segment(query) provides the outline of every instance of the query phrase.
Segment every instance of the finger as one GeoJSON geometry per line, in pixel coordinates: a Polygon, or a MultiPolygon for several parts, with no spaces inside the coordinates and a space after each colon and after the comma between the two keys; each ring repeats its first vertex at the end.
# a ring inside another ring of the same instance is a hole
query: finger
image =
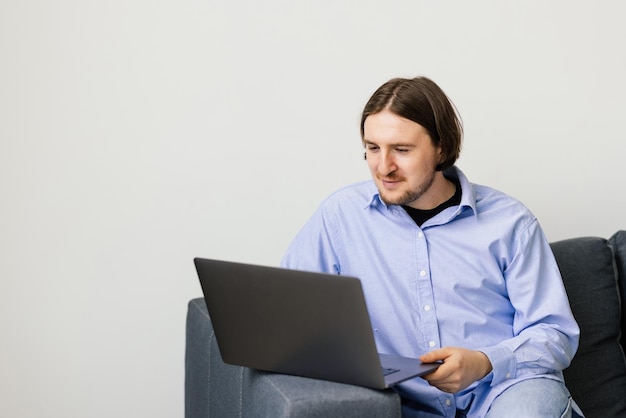
{"type": "Polygon", "coordinates": [[[444,360],[451,355],[450,350],[449,350],[445,348],[441,348],[441,349],[434,350],[425,354],[421,356],[420,355],[420,360],[427,363],[444,360]]]}

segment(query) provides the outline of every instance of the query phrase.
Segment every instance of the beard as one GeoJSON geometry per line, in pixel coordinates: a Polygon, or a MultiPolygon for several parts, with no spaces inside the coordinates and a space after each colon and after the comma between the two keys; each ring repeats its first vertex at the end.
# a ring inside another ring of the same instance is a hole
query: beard
{"type": "MultiPolygon", "coordinates": [[[[396,197],[389,196],[381,187],[378,187],[380,199],[387,205],[405,205],[410,206],[411,203],[417,200],[429,190],[434,182],[435,178],[435,172],[433,171],[420,183],[416,189],[410,189],[405,191],[400,195],[396,197]]],[[[388,176],[387,179],[393,180],[397,180],[397,178],[388,176]]]]}

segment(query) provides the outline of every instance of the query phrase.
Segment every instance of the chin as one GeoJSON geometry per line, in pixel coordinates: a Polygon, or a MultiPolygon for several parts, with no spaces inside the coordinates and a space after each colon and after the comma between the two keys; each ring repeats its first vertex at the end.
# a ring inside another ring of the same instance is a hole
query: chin
{"type": "Polygon", "coordinates": [[[387,205],[401,205],[405,204],[405,199],[403,199],[403,196],[391,196],[388,194],[378,192],[382,201],[387,205]]]}
{"type": "Polygon", "coordinates": [[[388,205],[408,205],[420,198],[422,194],[420,193],[413,193],[409,191],[394,193],[382,193],[379,188],[379,194],[383,202],[388,205]]]}

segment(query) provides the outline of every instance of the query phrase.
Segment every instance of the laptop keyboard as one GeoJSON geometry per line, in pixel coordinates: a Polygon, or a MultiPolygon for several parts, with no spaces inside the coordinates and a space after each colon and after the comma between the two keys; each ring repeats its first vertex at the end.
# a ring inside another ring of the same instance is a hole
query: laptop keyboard
{"type": "Polygon", "coordinates": [[[386,376],[399,371],[399,369],[392,368],[388,368],[382,367],[381,369],[384,376],[386,376]]]}

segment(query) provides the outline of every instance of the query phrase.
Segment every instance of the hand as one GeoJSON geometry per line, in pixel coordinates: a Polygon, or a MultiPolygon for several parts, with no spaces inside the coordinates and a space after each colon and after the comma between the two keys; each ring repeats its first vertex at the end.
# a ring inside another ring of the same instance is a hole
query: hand
{"type": "Polygon", "coordinates": [[[445,347],[430,352],[420,356],[420,360],[426,363],[438,361],[443,361],[443,364],[433,372],[422,377],[432,385],[447,393],[455,393],[464,389],[474,382],[482,378],[492,371],[492,364],[486,355],[482,352],[478,351],[455,347],[445,347]]]}

